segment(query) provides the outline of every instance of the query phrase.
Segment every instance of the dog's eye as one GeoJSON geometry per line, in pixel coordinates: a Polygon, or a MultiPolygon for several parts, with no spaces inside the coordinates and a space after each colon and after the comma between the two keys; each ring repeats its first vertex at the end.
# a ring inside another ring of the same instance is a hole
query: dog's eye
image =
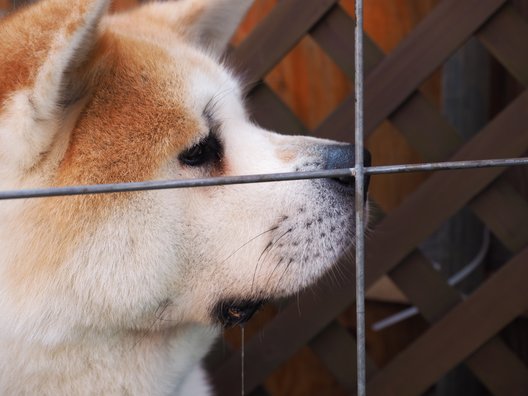
{"type": "Polygon", "coordinates": [[[179,155],[179,159],[183,164],[196,167],[220,161],[222,156],[222,146],[218,138],[213,134],[209,134],[207,137],[197,144],[179,155]]]}

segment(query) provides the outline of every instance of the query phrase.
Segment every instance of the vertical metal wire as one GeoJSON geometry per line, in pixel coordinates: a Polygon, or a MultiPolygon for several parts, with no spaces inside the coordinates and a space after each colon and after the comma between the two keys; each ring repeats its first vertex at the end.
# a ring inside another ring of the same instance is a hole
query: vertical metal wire
{"type": "Polygon", "coordinates": [[[356,311],[357,333],[357,396],[366,396],[366,375],[365,352],[365,318],[364,265],[364,231],[365,227],[364,188],[364,173],[363,110],[364,104],[363,93],[363,0],[355,0],[355,15],[356,19],[355,34],[355,192],[356,250],[356,311]]]}

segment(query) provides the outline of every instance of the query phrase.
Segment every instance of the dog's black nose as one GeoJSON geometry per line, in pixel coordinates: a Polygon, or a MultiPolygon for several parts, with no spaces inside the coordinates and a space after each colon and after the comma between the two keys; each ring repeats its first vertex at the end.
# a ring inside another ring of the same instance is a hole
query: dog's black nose
{"type": "MultiPolygon", "coordinates": [[[[353,168],[355,165],[355,146],[351,144],[343,145],[339,145],[328,145],[324,147],[325,153],[324,157],[325,161],[325,168],[330,169],[353,168]]],[[[354,187],[354,177],[339,177],[341,178],[332,179],[345,186],[354,187]]],[[[364,150],[364,166],[369,167],[371,164],[371,154],[366,150],[364,150]]],[[[365,183],[365,190],[368,190],[369,181],[370,177],[366,174],[364,179],[365,183]]]]}

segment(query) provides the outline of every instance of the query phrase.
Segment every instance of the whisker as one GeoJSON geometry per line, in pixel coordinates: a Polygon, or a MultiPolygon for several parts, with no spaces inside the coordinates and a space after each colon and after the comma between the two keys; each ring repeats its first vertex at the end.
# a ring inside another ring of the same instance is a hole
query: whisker
{"type": "MultiPolygon", "coordinates": [[[[266,247],[259,257],[255,266],[255,270],[254,272],[251,290],[253,290],[254,281],[256,277],[257,271],[262,258],[262,262],[264,261],[265,257],[263,257],[264,253],[269,254],[269,253],[277,243],[280,240],[286,235],[292,231],[294,229],[290,228],[288,230],[278,237],[275,241],[271,241],[271,243],[266,246],[266,247]]],[[[269,282],[269,278],[268,281],[266,285],[266,287],[269,282]]]]}
{"type": "Polygon", "coordinates": [[[286,265],[284,270],[279,278],[279,279],[276,285],[276,288],[278,288],[281,283],[282,280],[286,273],[290,267],[290,265],[294,262],[293,258],[291,259],[290,259],[287,265],[286,265]]]}
{"type": "Polygon", "coordinates": [[[170,305],[171,304],[167,301],[163,301],[157,308],[154,314],[155,318],[151,325],[145,330],[142,333],[139,339],[132,345],[131,350],[135,349],[152,331],[156,324],[160,321],[161,321],[161,317],[166,310],[170,305]],[[160,311],[161,308],[161,313],[160,311]]]}
{"type": "Polygon", "coordinates": [[[248,245],[248,244],[256,239],[261,236],[269,232],[271,232],[279,228],[276,226],[264,231],[257,235],[253,237],[238,248],[233,252],[226,258],[219,264],[221,264],[225,263],[225,262],[239,251],[244,247],[248,245]]]}
{"type": "Polygon", "coordinates": [[[266,252],[273,246],[273,242],[271,241],[270,241],[263,250],[259,256],[259,257],[255,266],[255,268],[252,279],[251,288],[250,290],[253,291],[253,288],[257,271],[259,266],[260,261],[265,252],[266,252]]]}
{"type": "Polygon", "coordinates": [[[266,282],[264,289],[267,289],[268,286],[270,281],[274,274],[277,269],[284,259],[284,257],[281,257],[270,274],[266,282]]]}

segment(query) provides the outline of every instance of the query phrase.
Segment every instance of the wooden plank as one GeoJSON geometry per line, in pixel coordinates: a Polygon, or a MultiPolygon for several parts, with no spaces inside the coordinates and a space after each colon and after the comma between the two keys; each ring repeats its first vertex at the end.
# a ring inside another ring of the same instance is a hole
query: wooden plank
{"type": "MultiPolygon", "coordinates": [[[[426,258],[416,250],[398,266],[388,273],[390,277],[420,311],[426,320],[433,323],[437,321],[463,300],[459,293],[449,285],[439,272],[435,271],[426,258]]],[[[528,388],[528,369],[524,364],[507,346],[499,337],[494,337],[477,351],[465,363],[477,378],[496,396],[502,395],[507,396],[514,394],[517,389],[524,387],[528,388]]]]}
{"type": "Polygon", "coordinates": [[[454,306],[461,301],[461,296],[456,290],[447,285],[446,281],[438,271],[436,271],[424,255],[415,249],[403,262],[388,273],[389,276],[419,310],[423,317],[429,322],[434,323],[447,313],[454,306]],[[417,278],[421,281],[416,282],[417,278]]]}
{"type": "MultiPolygon", "coordinates": [[[[415,251],[388,274],[394,282],[419,309],[424,318],[433,323],[439,319],[458,303],[462,301],[460,294],[447,284],[441,274],[436,271],[421,253],[415,251]]],[[[480,381],[495,395],[501,395],[508,396],[514,394],[515,390],[525,386],[528,390],[528,369],[523,363],[500,339],[496,338],[490,341],[476,352],[466,363],[480,381]]],[[[346,373],[354,372],[354,353],[345,352],[348,340],[338,340],[343,344],[341,349],[335,347],[336,341],[334,332],[326,328],[309,344],[346,389],[352,389],[353,378],[349,375],[347,380],[346,373]]]]}
{"type": "Polygon", "coordinates": [[[481,194],[472,200],[469,205],[472,210],[493,232],[505,246],[512,252],[516,252],[525,247],[528,243],[528,204],[511,185],[504,180],[499,179],[488,188],[481,194]]]}
{"type": "Polygon", "coordinates": [[[307,129],[288,107],[264,82],[252,90],[248,98],[248,109],[255,121],[262,127],[271,130],[279,132],[283,134],[307,134],[307,129]]]}
{"type": "Polygon", "coordinates": [[[445,160],[454,154],[461,144],[462,140],[456,131],[431,103],[430,103],[419,92],[415,92],[403,106],[391,115],[389,119],[392,123],[402,134],[407,139],[408,143],[422,155],[426,161],[436,162],[445,160]]]}
{"type": "MultiPolygon", "coordinates": [[[[433,175],[397,209],[378,226],[376,238],[372,239],[371,253],[367,258],[375,263],[392,263],[400,261],[406,256],[428,235],[439,225],[469,201],[482,189],[502,173],[503,169],[473,170],[439,172],[433,175]],[[408,224],[409,219],[416,219],[406,232],[401,232],[401,224],[408,224]]],[[[508,158],[522,155],[528,146],[528,137],[523,126],[528,120],[528,115],[525,110],[528,105],[528,92],[524,92],[502,113],[491,122],[475,137],[453,156],[451,160],[473,160],[485,158],[508,158]]],[[[370,264],[371,276],[383,274],[382,267],[375,269],[370,264]]]]}
{"type": "Polygon", "coordinates": [[[528,36],[528,25],[525,19],[510,5],[501,10],[496,16],[488,21],[479,31],[477,36],[486,47],[520,83],[527,87],[528,84],[528,45],[526,39],[528,36]]]}
{"type": "Polygon", "coordinates": [[[473,34],[478,28],[504,4],[505,0],[444,0],[431,12],[427,18],[414,29],[413,33],[374,70],[369,75],[366,80],[365,108],[373,110],[365,120],[365,130],[372,130],[401,104],[405,99],[409,97],[426,78],[455,50],[473,34]]]}
{"type": "MultiPolygon", "coordinates": [[[[484,170],[452,171],[440,172],[433,175],[397,209],[381,222],[367,242],[367,271],[365,280],[367,287],[411,253],[418,244],[447,218],[465,204],[476,194],[500,175],[505,169],[488,169],[484,170]],[[409,224],[409,219],[413,219],[413,226],[402,232],[401,224],[409,224]]],[[[259,362],[259,366],[246,369],[246,385],[249,391],[257,386],[269,373],[317,334],[352,302],[354,286],[353,279],[349,279],[340,286],[332,282],[319,284],[317,301],[309,294],[304,294],[300,297],[304,312],[302,316],[298,317],[296,306],[290,306],[280,313],[275,320],[266,327],[257,341],[249,342],[246,348],[246,357],[259,362]]],[[[528,91],[520,96],[476,137],[467,144],[452,158],[453,160],[506,157],[514,157],[523,153],[528,146],[528,136],[523,128],[528,122],[528,115],[524,110],[528,105],[528,91]]],[[[237,390],[229,388],[235,381],[231,367],[237,364],[237,359],[233,358],[213,374],[216,382],[224,385],[225,394],[233,394],[237,390]]],[[[338,264],[350,267],[351,263],[344,261],[338,264]]]]}
{"type": "MultiPolygon", "coordinates": [[[[456,131],[436,109],[426,100],[420,92],[416,91],[405,104],[390,116],[390,120],[399,130],[403,132],[409,143],[423,155],[429,161],[441,161],[453,154],[460,145],[461,140],[456,131]]],[[[353,70],[349,68],[354,64],[354,52],[350,49],[350,45],[345,38],[354,36],[353,19],[339,6],[335,6],[328,15],[309,32],[316,41],[344,71],[349,70],[348,75],[353,79],[353,70]]],[[[384,54],[367,35],[364,42],[365,60],[365,70],[369,71],[383,61],[384,54]]],[[[341,137],[334,131],[327,129],[320,129],[323,138],[337,138],[341,137]]]]}
{"type": "Polygon", "coordinates": [[[335,4],[338,0],[320,0],[316,1],[294,0],[283,0],[277,4],[263,22],[256,27],[250,35],[233,51],[229,61],[244,77],[246,81],[255,82],[261,80],[295,45],[318,20],[335,4]]]}
{"type": "MultiPolygon", "coordinates": [[[[332,373],[343,389],[352,394],[357,385],[356,376],[351,374],[356,372],[356,342],[348,332],[337,322],[333,321],[308,344],[325,365],[332,373]]],[[[373,375],[377,370],[375,364],[367,357],[367,377],[373,375]]]]}
{"type": "MultiPolygon", "coordinates": [[[[510,261],[487,281],[464,302],[456,307],[441,319],[413,344],[395,358],[368,383],[368,394],[373,395],[417,395],[424,391],[449,369],[469,356],[494,335],[528,308],[528,295],[525,291],[525,281],[528,277],[528,248],[510,261]]],[[[527,388],[523,386],[512,394],[525,394],[527,388]]]]}
{"type": "MultiPolygon", "coordinates": [[[[336,63],[353,82],[354,79],[354,50],[355,44],[353,40],[355,22],[342,8],[339,4],[336,4],[325,17],[315,24],[309,32],[311,36],[321,47],[336,63]]],[[[370,37],[364,35],[364,68],[368,71],[372,69],[383,60],[384,54],[376,46],[370,37]]]]}
{"type": "MultiPolygon", "coordinates": [[[[369,134],[404,102],[432,72],[438,68],[446,58],[464,42],[490,17],[504,4],[506,0],[443,0],[429,15],[391,54],[368,75],[365,81],[365,133],[369,134]]],[[[342,140],[349,140],[350,129],[354,122],[353,110],[354,104],[354,98],[350,95],[317,129],[317,135],[330,131],[335,138],[342,140]]]]}
{"type": "MultiPolygon", "coordinates": [[[[528,370],[525,364],[519,358],[504,342],[499,336],[496,336],[487,342],[465,360],[466,365],[471,368],[474,373],[489,373],[489,380],[493,380],[493,386],[488,388],[496,395],[515,396],[513,395],[524,396],[527,394],[528,386],[528,370]],[[508,374],[502,381],[495,381],[497,370],[508,374]]],[[[489,381],[485,384],[489,385],[489,381]]]]}

